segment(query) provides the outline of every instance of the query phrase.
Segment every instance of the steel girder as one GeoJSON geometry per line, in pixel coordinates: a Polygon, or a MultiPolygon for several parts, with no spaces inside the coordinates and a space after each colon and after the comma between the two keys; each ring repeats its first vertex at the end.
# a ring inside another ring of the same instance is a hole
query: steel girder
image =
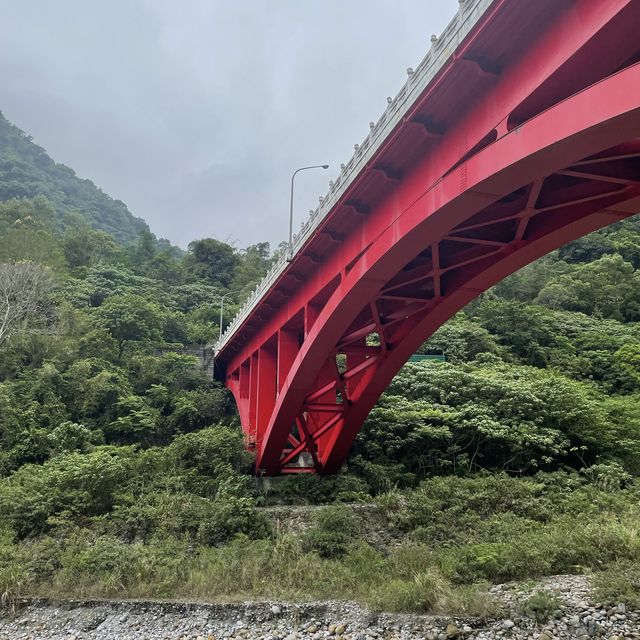
{"type": "Polygon", "coordinates": [[[640,22],[640,4],[637,0],[560,2],[523,51],[514,44],[511,58],[494,61],[484,55],[483,35],[519,13],[524,21],[527,6],[512,0],[497,3],[469,40],[453,55],[450,64],[420,98],[373,165],[365,186],[356,186],[319,233],[341,240],[324,253],[311,243],[295,256],[288,278],[259,305],[234,343],[218,356],[226,366],[225,382],[236,398],[249,448],[255,449],[258,473],[334,472],[339,469],[366,416],[400,367],[425,339],[478,294],[527,263],[580,236],[640,211],[640,46],[628,21],[640,22]],[[442,112],[443,96],[456,95],[456,78],[466,79],[470,62],[481,92],[444,127],[424,124],[430,113],[442,112]],[[417,150],[397,140],[423,138],[417,150]]]}

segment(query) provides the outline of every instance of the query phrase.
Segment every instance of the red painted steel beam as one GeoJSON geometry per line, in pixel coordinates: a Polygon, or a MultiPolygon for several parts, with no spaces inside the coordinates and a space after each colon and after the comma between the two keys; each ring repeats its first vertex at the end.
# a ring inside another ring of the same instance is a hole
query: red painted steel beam
{"type": "MultiPolygon", "coordinates": [[[[305,281],[297,277],[283,299],[251,333],[241,327],[218,357],[227,367],[227,383],[236,397],[245,433],[255,433],[258,468],[264,473],[301,472],[288,467],[302,451],[310,451],[315,469],[328,472],[338,469],[370,408],[404,361],[438,326],[476,295],[524,264],[582,234],[637,211],[637,160],[640,150],[638,65],[613,73],[640,49],[628,21],[640,20],[640,0],[579,0],[559,3],[526,51],[514,50],[508,64],[486,76],[491,85],[407,168],[370,174],[389,188],[375,202],[357,197],[367,211],[349,232],[332,227],[358,188],[358,180],[307,244],[312,249],[316,236],[343,238],[341,245],[331,241],[323,261],[305,281]],[[264,360],[277,374],[277,397],[251,397],[266,387],[254,370],[266,344],[277,345],[278,361],[264,360]],[[628,164],[611,172],[601,168],[612,157],[628,164]],[[338,373],[335,354],[347,358],[347,373],[338,373]],[[365,337],[377,332],[384,347],[366,344],[365,337]],[[294,424],[309,431],[299,440],[291,435],[294,424]],[[429,251],[414,269],[408,262],[429,251]],[[573,95],[561,95],[568,87],[583,89],[573,95]],[[602,47],[616,35],[616,47],[602,47]],[[251,381],[249,398],[242,380],[251,381]],[[271,411],[266,424],[262,416],[271,411]]],[[[413,128],[412,119],[438,101],[463,76],[461,58],[474,54],[484,32],[509,22],[514,5],[524,12],[535,5],[498,0],[421,97],[372,162],[375,167],[387,166],[383,154],[392,152],[403,128],[413,128]]],[[[288,270],[302,274],[305,246],[288,270]]]]}
{"type": "MultiPolygon", "coordinates": [[[[260,453],[260,466],[271,472],[277,472],[281,447],[279,427],[293,421],[306,390],[313,382],[315,367],[309,365],[323,359],[327,344],[335,344],[345,330],[350,316],[369,301],[373,292],[379,291],[406,261],[407,256],[417,255],[424,246],[424,237],[441,237],[493,201],[559,169],[640,134],[640,96],[628,87],[640,87],[640,65],[634,65],[550,109],[502,138],[466,162],[421,197],[389,226],[355,266],[326,305],[302,347],[289,380],[289,393],[279,398],[260,453]],[[291,402],[297,394],[299,400],[291,402]]],[[[583,228],[569,219],[570,226],[541,244],[547,251],[583,234],[583,228]]],[[[464,304],[497,281],[486,276],[464,286],[462,297],[464,304]]],[[[521,266],[521,261],[514,257],[517,251],[508,256],[515,268],[503,267],[502,277],[521,266]]],[[[438,305],[449,310],[445,320],[462,306],[438,305]]],[[[324,462],[325,468],[331,469],[335,460],[331,457],[324,462]]],[[[636,194],[630,193],[628,197],[615,196],[617,201],[629,199],[636,194]]],[[[342,437],[347,441],[345,434],[335,432],[334,441],[342,437]]],[[[418,345],[427,336],[420,332],[418,345]]]]}

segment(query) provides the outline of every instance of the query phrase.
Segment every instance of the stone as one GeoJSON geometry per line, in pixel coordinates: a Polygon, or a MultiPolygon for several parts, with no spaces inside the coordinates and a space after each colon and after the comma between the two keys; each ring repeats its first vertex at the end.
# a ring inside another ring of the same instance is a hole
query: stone
{"type": "Polygon", "coordinates": [[[277,605],[272,605],[270,609],[272,614],[275,615],[280,615],[281,613],[281,608],[277,605]]]}
{"type": "Polygon", "coordinates": [[[513,620],[507,619],[502,622],[502,626],[506,629],[512,629],[515,625],[516,624],[512,621],[513,620]]]}
{"type": "Polygon", "coordinates": [[[462,631],[455,625],[451,623],[447,625],[445,632],[446,638],[450,639],[457,638],[461,637],[462,631]]]}
{"type": "Polygon", "coordinates": [[[344,624],[339,624],[335,627],[335,631],[336,635],[341,635],[345,633],[346,628],[344,624]]]}

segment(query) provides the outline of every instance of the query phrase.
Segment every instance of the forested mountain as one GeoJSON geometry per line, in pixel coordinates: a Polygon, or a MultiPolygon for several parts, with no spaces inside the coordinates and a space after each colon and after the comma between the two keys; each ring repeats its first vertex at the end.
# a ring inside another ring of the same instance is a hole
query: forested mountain
{"type": "Polygon", "coordinates": [[[0,201],[12,198],[32,198],[38,195],[45,196],[54,207],[56,228],[62,230],[70,226],[68,214],[79,213],[92,228],[107,232],[120,244],[135,242],[140,231],[149,229],[145,221],[132,215],[125,204],[108,196],[90,180],[79,178],[72,169],[51,159],[43,148],[35,144],[31,137],[10,123],[0,111],[0,201]]]}
{"type": "Polygon", "coordinates": [[[126,209],[52,161],[4,120],[0,214],[0,593],[4,602],[25,594],[95,596],[356,597],[378,607],[425,611],[472,608],[489,597],[475,583],[593,569],[616,577],[601,597],[640,603],[640,509],[640,228],[636,219],[622,222],[565,247],[504,280],[443,326],[420,350],[445,355],[447,361],[410,364],[401,371],[368,418],[342,473],[333,478],[287,477],[271,489],[256,486],[232,399],[183,348],[212,341],[218,331],[221,295],[226,295],[223,322],[227,322],[273,261],[267,242],[240,251],[211,237],[193,241],[186,256],[158,243],[143,224],[134,244],[122,246],[105,229],[103,199],[126,217],[126,209]],[[393,550],[384,553],[363,538],[363,519],[341,504],[322,510],[302,537],[271,526],[260,506],[275,503],[361,502],[369,505],[395,537],[393,550]],[[72,200],[75,213],[65,229],[59,207],[72,200]]]}

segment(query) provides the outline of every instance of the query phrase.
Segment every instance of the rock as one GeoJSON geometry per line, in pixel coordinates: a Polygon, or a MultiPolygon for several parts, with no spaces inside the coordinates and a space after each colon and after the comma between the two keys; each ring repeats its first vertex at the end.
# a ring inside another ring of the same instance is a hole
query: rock
{"type": "Polygon", "coordinates": [[[506,612],[516,612],[535,588],[563,592],[564,607],[552,614],[560,616],[541,625],[512,613],[500,618],[483,622],[396,614],[371,612],[353,602],[316,602],[300,604],[273,602],[220,605],[201,605],[140,603],[86,604],[57,607],[39,604],[27,607],[15,618],[0,618],[0,640],[37,640],[47,638],[56,640],[116,640],[264,640],[640,640],[640,611],[618,604],[608,606],[590,601],[588,576],[554,576],[542,579],[536,587],[519,583],[491,586],[490,591],[506,612]],[[577,605],[588,602],[589,609],[582,609],[577,605]],[[99,631],[92,631],[99,623],[99,631]]]}
{"type": "Polygon", "coordinates": [[[446,638],[451,639],[456,638],[460,638],[463,632],[455,625],[451,623],[447,625],[445,632],[446,638]]]}

